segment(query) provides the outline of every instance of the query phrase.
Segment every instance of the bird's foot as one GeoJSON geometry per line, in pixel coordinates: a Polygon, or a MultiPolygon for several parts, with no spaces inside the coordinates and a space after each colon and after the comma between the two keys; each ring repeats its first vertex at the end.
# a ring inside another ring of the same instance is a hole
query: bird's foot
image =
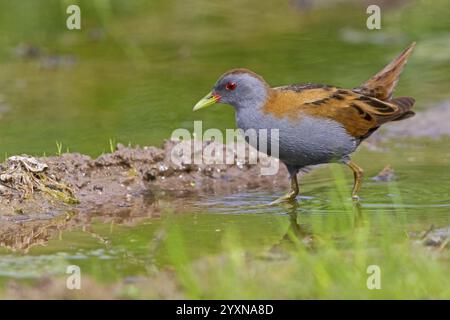
{"type": "Polygon", "coordinates": [[[357,194],[352,194],[352,200],[355,202],[359,202],[360,198],[357,194]]]}
{"type": "Polygon", "coordinates": [[[277,205],[285,203],[294,203],[296,199],[297,194],[293,193],[290,193],[280,197],[273,201],[269,204],[270,206],[277,205]]]}

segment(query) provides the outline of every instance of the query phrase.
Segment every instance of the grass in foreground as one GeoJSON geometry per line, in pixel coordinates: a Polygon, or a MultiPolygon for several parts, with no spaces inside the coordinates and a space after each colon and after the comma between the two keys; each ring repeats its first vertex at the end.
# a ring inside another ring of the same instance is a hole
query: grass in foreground
{"type": "MultiPolygon", "coordinates": [[[[326,207],[303,200],[300,206],[282,206],[277,213],[227,215],[209,214],[173,214],[166,212],[160,221],[153,219],[146,225],[139,225],[135,228],[100,224],[92,227],[100,236],[108,238],[111,252],[118,251],[118,259],[102,261],[97,257],[86,260],[65,260],[67,264],[80,264],[83,274],[81,290],[67,290],[65,286],[66,274],[44,277],[38,280],[13,286],[7,285],[0,295],[4,297],[35,298],[140,298],[238,299],[450,299],[449,259],[448,248],[428,247],[408,237],[407,232],[412,229],[408,206],[402,206],[401,197],[394,197],[393,209],[378,209],[369,211],[363,202],[362,207],[354,204],[348,199],[350,183],[344,179],[344,168],[331,166],[335,184],[329,187],[328,203],[326,207]]],[[[389,193],[400,194],[395,183],[389,183],[389,193]]],[[[76,247],[80,243],[66,235],[66,242],[76,247]]],[[[66,245],[61,241],[62,250],[67,252],[66,245]]]]}

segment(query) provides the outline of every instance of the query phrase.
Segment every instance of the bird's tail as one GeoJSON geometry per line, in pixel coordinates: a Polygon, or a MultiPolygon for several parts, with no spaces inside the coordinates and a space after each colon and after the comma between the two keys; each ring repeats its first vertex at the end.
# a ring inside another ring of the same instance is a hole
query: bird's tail
{"type": "Polygon", "coordinates": [[[395,98],[390,100],[390,102],[398,107],[400,116],[397,117],[390,121],[397,121],[406,119],[411,117],[415,115],[415,112],[411,110],[415,102],[414,98],[410,97],[398,97],[400,98],[395,98]]]}
{"type": "Polygon", "coordinates": [[[412,52],[415,46],[415,41],[407,48],[395,59],[386,66],[379,72],[361,86],[354,89],[357,92],[363,94],[367,96],[373,97],[383,101],[388,101],[392,99],[392,95],[399,78],[404,66],[406,63],[408,58],[412,52]]]}

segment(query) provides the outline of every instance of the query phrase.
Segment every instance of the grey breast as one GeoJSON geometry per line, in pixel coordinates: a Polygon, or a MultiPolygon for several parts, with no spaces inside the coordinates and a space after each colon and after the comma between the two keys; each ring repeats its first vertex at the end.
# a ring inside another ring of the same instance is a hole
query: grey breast
{"type": "MultiPolygon", "coordinates": [[[[272,148],[270,141],[270,130],[274,129],[278,129],[279,135],[279,159],[286,164],[299,167],[336,161],[340,161],[354,151],[358,145],[358,141],[350,135],[347,132],[340,124],[333,120],[309,116],[301,116],[295,121],[277,118],[272,115],[249,109],[238,109],[236,112],[236,120],[238,128],[243,130],[254,129],[259,133],[259,129],[266,129],[269,131],[268,148],[269,154],[272,148]]],[[[259,145],[252,145],[258,149],[261,149],[259,145]]]]}

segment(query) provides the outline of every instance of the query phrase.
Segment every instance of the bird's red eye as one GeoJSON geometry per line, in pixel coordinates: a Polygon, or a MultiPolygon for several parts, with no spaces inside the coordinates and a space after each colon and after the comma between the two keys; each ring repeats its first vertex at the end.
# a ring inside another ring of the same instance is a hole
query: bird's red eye
{"type": "Polygon", "coordinates": [[[226,89],[230,91],[234,90],[236,88],[237,84],[234,82],[228,82],[226,86],[226,89]]]}

